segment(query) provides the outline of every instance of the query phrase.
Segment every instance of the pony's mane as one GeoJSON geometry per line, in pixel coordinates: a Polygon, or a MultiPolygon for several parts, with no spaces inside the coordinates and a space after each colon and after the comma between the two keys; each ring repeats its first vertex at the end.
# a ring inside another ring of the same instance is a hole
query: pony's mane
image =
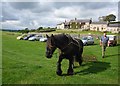
{"type": "Polygon", "coordinates": [[[57,34],[59,35],[54,35],[55,39],[57,39],[57,40],[65,42],[69,40],[67,40],[67,35],[65,34],[57,34]]]}
{"type": "Polygon", "coordinates": [[[63,37],[64,36],[66,35],[64,34],[56,34],[58,35],[54,35],[54,37],[59,38],[63,37]]]}

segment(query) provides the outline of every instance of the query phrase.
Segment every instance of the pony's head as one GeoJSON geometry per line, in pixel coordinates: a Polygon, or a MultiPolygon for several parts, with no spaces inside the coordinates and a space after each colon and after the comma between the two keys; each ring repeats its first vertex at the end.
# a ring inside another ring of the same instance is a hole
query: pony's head
{"type": "Polygon", "coordinates": [[[53,34],[50,36],[46,35],[47,39],[46,44],[46,56],[47,58],[51,58],[56,48],[55,44],[54,35],[53,34]]]}

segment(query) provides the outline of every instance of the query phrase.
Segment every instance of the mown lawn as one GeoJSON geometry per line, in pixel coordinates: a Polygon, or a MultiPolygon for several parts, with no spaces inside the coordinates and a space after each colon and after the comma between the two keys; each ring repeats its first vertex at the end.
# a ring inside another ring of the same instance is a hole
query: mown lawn
{"type": "Polygon", "coordinates": [[[2,37],[2,32],[0,30],[0,86],[2,83],[2,41],[1,43],[2,37]]]}
{"type": "MultiPolygon", "coordinates": [[[[83,55],[85,59],[84,63],[83,61],[83,66],[78,67],[74,69],[75,74],[72,76],[67,76],[65,75],[67,71],[68,66],[68,62],[67,60],[63,60],[62,64],[63,76],[57,76],[56,73],[56,63],[58,59],[57,56],[57,50],[56,52],[51,59],[47,59],[45,56],[45,43],[37,42],[39,41],[34,42],[32,41],[16,40],[16,38],[18,35],[17,33],[3,32],[2,35],[2,79],[2,83],[5,84],[118,84],[118,48],[120,45],[113,47],[108,47],[107,50],[106,54],[106,58],[101,58],[101,48],[98,44],[98,40],[95,40],[95,45],[87,46],[84,47],[84,51],[83,55]]],[[[77,62],[75,65],[78,66],[77,62]]]]}

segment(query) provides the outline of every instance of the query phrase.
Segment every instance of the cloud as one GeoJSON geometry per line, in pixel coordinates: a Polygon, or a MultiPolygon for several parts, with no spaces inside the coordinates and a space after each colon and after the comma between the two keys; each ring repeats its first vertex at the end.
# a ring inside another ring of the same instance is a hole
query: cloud
{"type": "Polygon", "coordinates": [[[65,7],[70,6],[78,6],[85,9],[99,9],[104,8],[113,4],[110,2],[55,2],[54,6],[57,8],[65,7]]]}
{"type": "Polygon", "coordinates": [[[73,7],[63,7],[59,9],[56,9],[54,12],[55,16],[63,18],[68,18],[79,17],[80,11],[79,7],[75,6],[73,7]]]}
{"type": "Polygon", "coordinates": [[[118,20],[120,20],[120,0],[118,3],[118,9],[119,7],[118,12],[118,20]]]}
{"type": "Polygon", "coordinates": [[[2,20],[3,22],[7,20],[18,20],[19,18],[16,14],[16,9],[15,11],[12,7],[11,9],[11,5],[10,7],[8,3],[2,3],[2,20]]]}
{"type": "Polygon", "coordinates": [[[2,16],[1,14],[2,19],[1,21],[3,26],[4,26],[3,28],[13,29],[17,28],[22,29],[26,27],[28,27],[30,29],[35,29],[41,26],[47,27],[50,26],[55,27],[56,25],[57,24],[65,21],[66,20],[68,21],[75,18],[75,17],[84,19],[88,19],[93,18],[93,22],[94,21],[98,20],[98,17],[107,15],[111,13],[116,14],[114,15],[118,16],[118,9],[117,2],[112,3],[110,2],[75,2],[3,2],[2,5],[2,16]],[[13,22],[14,20],[14,24],[13,22]]]}
{"type": "Polygon", "coordinates": [[[19,21],[15,21],[11,20],[13,21],[9,21],[1,22],[1,24],[3,29],[10,29],[17,30],[27,28],[19,25],[21,23],[19,21]]]}
{"type": "Polygon", "coordinates": [[[17,9],[21,10],[26,9],[33,9],[38,7],[39,6],[38,2],[9,2],[9,5],[14,8],[17,9]]]}

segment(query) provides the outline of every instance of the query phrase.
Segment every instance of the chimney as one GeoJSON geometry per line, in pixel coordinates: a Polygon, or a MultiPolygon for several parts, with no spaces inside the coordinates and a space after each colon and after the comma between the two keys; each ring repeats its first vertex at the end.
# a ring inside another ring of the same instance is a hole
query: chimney
{"type": "Polygon", "coordinates": [[[92,21],[92,18],[89,19],[92,21]]]}
{"type": "Polygon", "coordinates": [[[65,21],[66,23],[66,20],[65,21]]]}
{"type": "Polygon", "coordinates": [[[108,21],[107,21],[107,25],[108,27],[110,22],[108,21]]]}
{"type": "Polygon", "coordinates": [[[74,19],[77,20],[77,18],[74,19]]]}
{"type": "Polygon", "coordinates": [[[90,25],[92,22],[92,18],[90,18],[90,25]]]}

